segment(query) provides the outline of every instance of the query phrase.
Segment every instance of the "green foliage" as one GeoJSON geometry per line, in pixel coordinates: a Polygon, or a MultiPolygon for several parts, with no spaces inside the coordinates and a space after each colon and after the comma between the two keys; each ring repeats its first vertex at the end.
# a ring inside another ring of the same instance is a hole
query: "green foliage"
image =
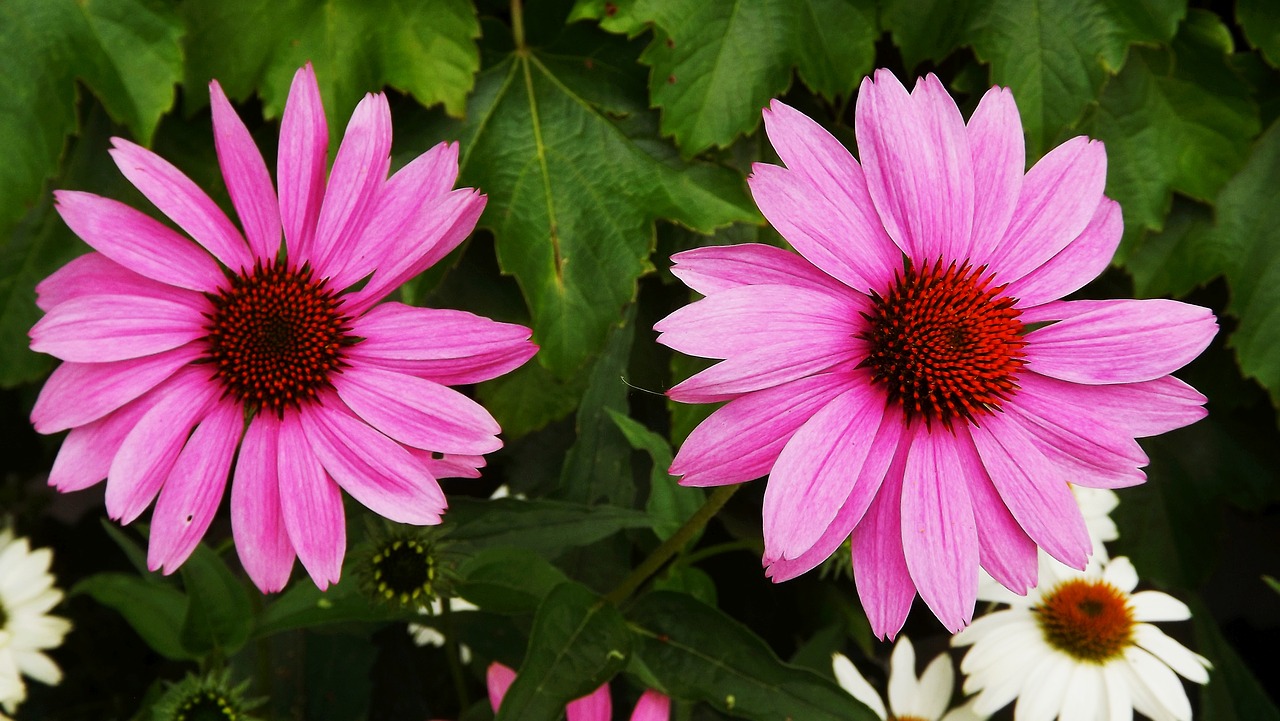
{"type": "Polygon", "coordinates": [[[248,639],[253,626],[251,601],[247,590],[218,555],[204,544],[200,544],[181,568],[183,582],[189,600],[180,633],[183,646],[201,656],[214,651],[226,654],[233,653],[248,639]]]}
{"type": "Polygon", "coordinates": [[[699,699],[736,717],[762,721],[788,717],[827,721],[874,721],[876,715],[831,682],[808,671],[783,664],[759,638],[724,614],[684,594],[657,592],[644,597],[627,615],[637,639],[636,655],[667,691],[681,698],[699,699]]]}
{"type": "Polygon", "coordinates": [[[568,581],[564,574],[538,554],[523,548],[501,546],[480,551],[470,558],[459,568],[460,584],[458,590],[462,597],[487,611],[512,615],[533,613],[552,589],[568,581]]]}
{"type": "Polygon", "coordinates": [[[72,594],[87,594],[99,603],[120,613],[147,646],[166,658],[179,661],[199,658],[201,654],[185,647],[181,634],[188,605],[187,595],[171,586],[148,578],[118,573],[100,573],[85,579],[72,589],[72,594]]]}
{"type": "Polygon", "coordinates": [[[514,682],[502,702],[496,721],[524,720],[533,721],[557,721],[569,701],[588,694],[607,681],[624,666],[630,653],[631,636],[619,610],[578,584],[564,583],[552,590],[535,615],[527,653],[514,682]]]}

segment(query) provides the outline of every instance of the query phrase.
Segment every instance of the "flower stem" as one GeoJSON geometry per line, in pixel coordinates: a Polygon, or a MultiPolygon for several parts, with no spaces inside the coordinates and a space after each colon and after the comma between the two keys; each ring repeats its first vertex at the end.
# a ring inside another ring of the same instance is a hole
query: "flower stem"
{"type": "Polygon", "coordinates": [[[690,517],[686,523],[656,549],[638,566],[612,591],[606,596],[606,600],[616,604],[626,600],[641,585],[654,574],[704,527],[719,511],[742,484],[734,484],[719,487],[711,494],[700,508],[690,517]]]}
{"type": "Polygon", "coordinates": [[[525,47],[525,40],[523,18],[522,0],[511,0],[511,16],[513,36],[515,46],[518,52],[522,52],[525,47]]]}

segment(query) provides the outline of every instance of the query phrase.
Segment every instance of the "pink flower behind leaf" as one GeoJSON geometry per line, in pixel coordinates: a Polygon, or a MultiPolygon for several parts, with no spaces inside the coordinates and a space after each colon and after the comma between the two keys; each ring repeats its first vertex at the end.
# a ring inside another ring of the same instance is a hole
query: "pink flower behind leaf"
{"type": "MultiPolygon", "coordinates": [[[[569,702],[566,707],[566,721],[610,721],[612,714],[611,698],[608,684],[604,684],[587,696],[569,702]]],[[[646,691],[637,702],[629,721],[668,721],[670,717],[670,698],[657,691],[651,689],[646,691]]],[[[498,662],[494,662],[488,667],[486,678],[491,707],[496,715],[504,697],[517,676],[514,670],[498,662]]]]}
{"type": "Polygon", "coordinates": [[[62,359],[37,399],[31,420],[41,434],[69,430],[48,480],[61,491],[81,490],[107,478],[106,503],[110,516],[129,524],[153,503],[148,566],[171,574],[188,557],[210,524],[230,479],[232,527],[242,564],[263,592],[284,587],[296,556],[320,588],[337,581],[346,546],[341,489],[382,517],[409,524],[437,524],[447,505],[436,478],[477,475],[485,454],[500,448],[499,426],[484,408],[446,385],[475,383],[509,372],[537,352],[528,329],[459,311],[420,308],[383,300],[390,292],[443,257],[471,232],[486,202],[474,189],[452,189],[458,172],[457,145],[439,144],[388,178],[392,121],[385,96],[368,94],[355,110],[326,181],[328,130],[311,65],[296,73],[281,123],[276,187],[257,148],[216,81],[210,87],[218,162],[241,225],[238,229],[201,189],[166,160],[120,138],[111,153],[122,173],[185,235],[122,203],[85,192],[57,191],[57,209],[69,226],[96,251],[72,261],[37,286],[38,303],[47,315],[31,329],[31,348],[62,359]]]}
{"type": "Polygon", "coordinates": [[[948,629],[957,631],[971,620],[980,566],[1007,587],[1022,594],[1036,584],[1036,547],[1079,569],[1090,553],[1090,540],[1068,484],[1111,489],[1141,483],[1147,458],[1134,439],[1181,427],[1204,416],[1203,395],[1169,375],[1200,354],[1217,331],[1209,310],[1169,300],[1061,301],[1105,270],[1123,234],[1119,205],[1104,196],[1106,157],[1102,144],[1079,136],[1054,149],[1025,172],[1022,129],[1011,92],[998,86],[986,93],[967,124],[936,76],[923,77],[910,94],[888,70],[862,82],[854,119],[861,164],[821,126],[777,100],[764,113],[766,131],[785,167],[756,163],[748,183],[763,214],[798,253],[756,244],[696,249],[675,255],[673,273],[705,297],[658,322],[659,341],[685,354],[723,360],[671,389],[672,399],[689,403],[727,402],[691,433],[670,468],[687,485],[711,487],[770,475],[764,501],[764,565],[776,582],[811,570],[850,537],[857,588],[877,636],[896,635],[917,592],[948,629]]]}

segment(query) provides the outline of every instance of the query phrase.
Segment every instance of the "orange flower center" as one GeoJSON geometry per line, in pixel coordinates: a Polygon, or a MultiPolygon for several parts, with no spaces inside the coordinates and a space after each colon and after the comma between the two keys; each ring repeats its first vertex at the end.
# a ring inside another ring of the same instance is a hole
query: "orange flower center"
{"type": "Polygon", "coordinates": [[[269,265],[261,263],[248,272],[231,277],[230,286],[209,297],[215,309],[208,317],[206,360],[216,365],[216,373],[230,395],[255,408],[269,408],[281,415],[286,405],[296,406],[331,384],[330,376],[344,367],[343,348],[359,340],[350,334],[349,319],[338,312],[342,301],[326,287],[325,280],[314,280],[309,266],[294,271],[279,261],[269,265]]]}
{"type": "Polygon", "coordinates": [[[1122,656],[1124,649],[1133,644],[1134,619],[1133,611],[1128,602],[1128,595],[1106,582],[1072,579],[1062,583],[1042,598],[1041,603],[1032,609],[1048,644],[1080,661],[1100,664],[1122,656]]]}
{"type": "Polygon", "coordinates": [[[957,418],[974,424],[979,416],[996,411],[1017,389],[1016,377],[1024,362],[1024,328],[1013,298],[1002,295],[1006,285],[991,286],[992,276],[984,275],[986,267],[973,268],[966,264],[944,266],[942,260],[918,270],[908,261],[885,295],[872,292],[873,311],[863,314],[869,325],[858,337],[868,342],[869,354],[859,366],[873,370],[873,382],[884,387],[890,402],[900,404],[907,422],[920,416],[929,424],[939,421],[949,428],[957,418]]]}

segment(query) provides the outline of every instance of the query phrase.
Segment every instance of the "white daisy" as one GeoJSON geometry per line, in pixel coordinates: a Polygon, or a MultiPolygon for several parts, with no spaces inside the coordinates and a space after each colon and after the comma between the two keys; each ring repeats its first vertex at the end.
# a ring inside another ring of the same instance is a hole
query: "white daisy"
{"type": "MultiPolygon", "coordinates": [[[[441,647],[445,645],[446,636],[433,626],[416,623],[408,623],[408,630],[416,645],[441,647]]],[[[461,598],[451,598],[446,600],[451,611],[479,611],[479,607],[461,598]]],[[[421,607],[418,614],[438,617],[443,611],[443,604],[440,598],[435,598],[431,603],[430,607],[421,607]]],[[[459,660],[464,664],[468,664],[471,659],[471,650],[464,644],[459,644],[459,660]]]]}
{"type": "Polygon", "coordinates": [[[1092,558],[1102,562],[1108,561],[1109,556],[1104,544],[1116,540],[1119,536],[1118,528],[1109,515],[1119,504],[1119,497],[1113,490],[1092,488],[1070,485],[1082,513],[1093,547],[1092,558]]]}
{"type": "Polygon", "coordinates": [[[1037,721],[1130,721],[1135,710],[1156,721],[1190,721],[1193,712],[1178,674],[1200,685],[1207,682],[1210,663],[1168,636],[1149,622],[1187,620],[1191,615],[1187,605],[1157,590],[1132,593],[1139,579],[1129,559],[1119,556],[1108,563],[1092,561],[1083,573],[1041,557],[1040,584],[1023,598],[1007,593],[993,599],[1011,607],[982,616],[952,639],[955,646],[972,646],[961,662],[965,693],[978,693],[973,702],[975,711],[989,715],[1016,699],[1015,719],[1037,721]]]}
{"type": "Polygon", "coordinates": [[[889,714],[880,696],[845,655],[837,653],[833,655],[833,668],[837,681],[842,688],[877,714],[880,719],[888,721],[980,721],[987,717],[978,715],[967,705],[948,711],[954,690],[954,672],[951,660],[946,654],[941,654],[931,661],[921,676],[917,679],[915,650],[906,635],[900,636],[890,658],[890,670],[888,682],[888,705],[893,714],[889,714]]]}
{"type": "Polygon", "coordinates": [[[9,529],[0,530],[0,704],[9,715],[15,713],[17,706],[27,697],[23,675],[53,686],[61,681],[61,670],[43,651],[59,646],[72,625],[67,620],[46,614],[63,598],[63,593],[53,586],[55,579],[49,572],[52,556],[50,549],[31,550],[28,538],[16,538],[9,529]]]}

